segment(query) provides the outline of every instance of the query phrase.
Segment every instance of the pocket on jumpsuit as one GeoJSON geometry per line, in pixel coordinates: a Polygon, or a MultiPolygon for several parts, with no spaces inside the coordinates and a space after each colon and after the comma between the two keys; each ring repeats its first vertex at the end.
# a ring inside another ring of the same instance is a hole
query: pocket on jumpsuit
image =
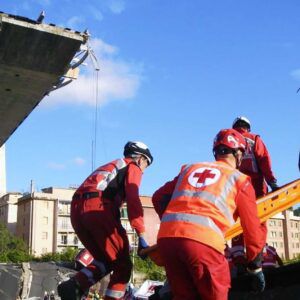
{"type": "Polygon", "coordinates": [[[98,211],[102,211],[103,210],[103,206],[102,201],[99,197],[95,198],[92,198],[85,200],[84,205],[84,212],[98,211]]]}

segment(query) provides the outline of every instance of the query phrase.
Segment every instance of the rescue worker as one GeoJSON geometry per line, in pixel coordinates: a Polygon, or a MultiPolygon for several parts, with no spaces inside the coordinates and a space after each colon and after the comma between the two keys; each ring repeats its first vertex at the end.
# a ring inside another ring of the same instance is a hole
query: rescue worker
{"type": "Polygon", "coordinates": [[[214,141],[213,150],[216,161],[210,163],[206,162],[184,165],[178,175],[155,192],[152,199],[156,211],[161,218],[160,228],[158,234],[158,247],[166,268],[166,273],[174,296],[173,300],[195,300],[200,298],[204,300],[226,300],[228,296],[228,290],[230,286],[230,276],[228,263],[224,255],[225,242],[224,237],[226,231],[234,224],[235,220],[239,217],[244,231],[247,250],[248,271],[252,280],[252,288],[256,291],[263,291],[265,284],[264,277],[261,266],[261,256],[266,238],[265,227],[261,227],[257,214],[255,192],[251,184],[249,177],[237,170],[239,166],[246,147],[245,140],[242,135],[233,129],[226,129],[219,132],[214,141]]]}
{"type": "Polygon", "coordinates": [[[271,159],[267,149],[265,145],[260,136],[251,132],[251,125],[249,119],[243,116],[240,116],[235,119],[232,125],[232,127],[244,136],[247,142],[246,152],[242,160],[239,170],[244,173],[250,177],[256,193],[256,198],[266,195],[268,191],[267,184],[269,185],[272,191],[278,190],[277,180],[274,175],[272,171],[271,163],[271,159]]]}
{"type": "MultiPolygon", "coordinates": [[[[274,191],[278,189],[277,181],[272,171],[271,164],[271,158],[265,145],[260,136],[251,132],[251,124],[248,118],[244,116],[239,116],[233,122],[232,127],[245,137],[247,144],[246,150],[241,163],[239,170],[250,177],[256,194],[257,199],[267,194],[268,190],[267,184],[269,185],[272,191],[274,191]]],[[[233,263],[238,271],[238,275],[245,272],[244,243],[243,235],[242,234],[232,239],[232,251],[236,253],[233,263]]]]}
{"type": "Polygon", "coordinates": [[[266,244],[263,250],[263,255],[262,268],[265,269],[274,268],[278,266],[283,266],[283,262],[279,255],[274,247],[270,246],[266,243],[266,244]]]}
{"type": "Polygon", "coordinates": [[[136,231],[139,241],[138,250],[148,247],[144,234],[145,230],[142,205],[139,196],[139,187],[144,170],[153,162],[153,158],[147,146],[141,142],[128,142],[124,148],[124,158],[115,160],[97,169],[90,175],[86,179],[76,191],[73,197],[71,205],[71,223],[78,237],[94,259],[90,264],[80,270],[73,278],[61,283],[58,287],[58,293],[62,300],[72,300],[78,299],[94,284],[106,275],[112,272],[104,299],[123,299],[124,294],[131,275],[132,265],[129,253],[129,243],[126,231],[121,225],[120,216],[120,207],[126,201],[130,225],[136,231]]]}

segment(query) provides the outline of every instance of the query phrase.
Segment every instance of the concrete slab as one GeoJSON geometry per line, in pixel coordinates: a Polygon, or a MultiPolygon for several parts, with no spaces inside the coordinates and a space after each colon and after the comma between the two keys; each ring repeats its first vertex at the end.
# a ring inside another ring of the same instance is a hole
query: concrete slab
{"type": "Polygon", "coordinates": [[[5,14],[0,12],[0,121],[0,146],[4,144],[11,135],[38,104],[42,100],[45,95],[68,70],[70,63],[82,44],[86,43],[88,38],[87,34],[73,31],[66,28],[61,28],[51,24],[40,24],[35,21],[22,17],[5,14]]]}

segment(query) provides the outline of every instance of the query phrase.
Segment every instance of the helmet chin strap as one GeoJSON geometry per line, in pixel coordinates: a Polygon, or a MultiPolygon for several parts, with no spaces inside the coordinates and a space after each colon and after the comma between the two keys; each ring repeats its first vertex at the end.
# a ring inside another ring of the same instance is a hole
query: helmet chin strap
{"type": "Polygon", "coordinates": [[[235,162],[237,170],[240,165],[240,161],[238,159],[237,150],[233,150],[235,151],[232,151],[233,156],[235,157],[235,162]]]}

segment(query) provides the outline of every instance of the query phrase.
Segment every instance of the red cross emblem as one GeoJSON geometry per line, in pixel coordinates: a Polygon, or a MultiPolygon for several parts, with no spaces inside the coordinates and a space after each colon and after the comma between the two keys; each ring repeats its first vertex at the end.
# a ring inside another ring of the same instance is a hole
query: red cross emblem
{"type": "Polygon", "coordinates": [[[220,172],[217,168],[201,167],[200,167],[190,174],[188,178],[188,182],[193,186],[197,188],[201,188],[201,187],[213,184],[219,180],[220,176],[220,172]]]}

